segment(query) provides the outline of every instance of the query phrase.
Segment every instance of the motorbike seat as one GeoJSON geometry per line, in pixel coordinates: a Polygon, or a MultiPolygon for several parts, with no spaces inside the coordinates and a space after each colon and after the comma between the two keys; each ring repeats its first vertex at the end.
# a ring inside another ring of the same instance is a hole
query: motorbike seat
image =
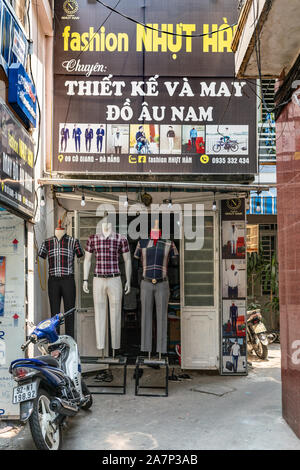
{"type": "Polygon", "coordinates": [[[58,362],[55,358],[50,355],[47,355],[43,356],[39,356],[34,358],[37,359],[46,363],[50,366],[59,368],[60,367],[58,362]]]}

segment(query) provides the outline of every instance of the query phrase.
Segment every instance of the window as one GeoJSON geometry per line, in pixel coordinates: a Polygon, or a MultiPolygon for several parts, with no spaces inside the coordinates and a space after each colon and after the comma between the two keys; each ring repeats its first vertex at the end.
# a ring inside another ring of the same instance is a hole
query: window
{"type": "MultiPolygon", "coordinates": [[[[260,225],[260,243],[262,248],[264,260],[267,263],[271,262],[273,256],[276,251],[277,239],[277,234],[276,236],[277,228],[277,224],[272,224],[268,225],[260,225]]],[[[266,286],[265,279],[265,275],[262,276],[261,289],[262,295],[270,295],[270,282],[268,282],[266,286]]]]}
{"type": "MultiPolygon", "coordinates": [[[[185,306],[196,306],[200,307],[205,306],[214,306],[214,221],[213,216],[204,216],[204,241],[203,248],[198,250],[187,250],[186,245],[191,241],[184,239],[184,300],[185,306]]],[[[195,230],[195,218],[193,215],[192,226],[194,232],[195,230]]]]}
{"type": "Polygon", "coordinates": [[[259,249],[259,225],[247,225],[247,252],[250,253],[254,252],[258,253],[259,249]]]}

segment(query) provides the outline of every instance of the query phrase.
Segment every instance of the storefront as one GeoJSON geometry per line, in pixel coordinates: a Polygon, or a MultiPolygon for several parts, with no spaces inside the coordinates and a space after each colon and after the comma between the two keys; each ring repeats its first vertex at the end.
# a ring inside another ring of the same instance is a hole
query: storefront
{"type": "MultiPolygon", "coordinates": [[[[173,240],[180,255],[174,266],[172,260],[168,266],[170,293],[168,308],[167,352],[170,362],[179,363],[176,349],[181,348],[181,368],[186,369],[204,369],[217,370],[224,374],[247,374],[245,317],[246,311],[246,247],[245,200],[247,194],[241,185],[224,186],[196,185],[175,184],[171,190],[157,184],[141,187],[129,182],[122,186],[109,182],[101,186],[94,180],[89,180],[89,185],[83,186],[84,180],[62,180],[45,179],[38,181],[46,187],[52,182],[56,203],[55,220],[62,219],[69,235],[79,239],[82,248],[86,249],[88,237],[98,232],[102,218],[108,214],[116,232],[123,234],[129,242],[132,266],[131,291],[129,295],[123,295],[121,334],[121,348],[116,353],[126,356],[133,363],[141,351],[141,265],[136,263],[134,255],[138,241],[143,237],[140,233],[141,214],[145,214],[148,223],[146,239],[150,234],[154,219],[159,219],[160,229],[170,219],[170,231],[166,234],[162,233],[162,238],[173,240]],[[231,349],[236,339],[240,347],[237,371],[231,371],[226,366],[231,360],[231,349]],[[237,289],[229,291],[231,277],[231,273],[238,277],[237,289]],[[147,207],[141,202],[151,199],[152,205],[147,207]],[[233,225],[237,235],[232,236],[233,225]],[[135,227],[138,227],[137,234],[133,235],[135,227]],[[159,210],[154,209],[159,204],[159,210]]],[[[88,279],[89,293],[83,291],[84,271],[84,259],[77,260],[75,276],[78,313],[76,325],[77,340],[81,354],[85,361],[101,358],[102,352],[96,347],[95,320],[95,310],[93,292],[93,277],[95,262],[94,256],[88,279]]],[[[153,324],[152,357],[157,357],[156,344],[156,322],[154,309],[153,324]]],[[[124,293],[125,275],[124,264],[120,255],[119,260],[124,293]]],[[[106,356],[112,356],[109,334],[106,341],[106,356]]],[[[255,188],[250,185],[247,190],[255,188]]]]}
{"type": "MultiPolygon", "coordinates": [[[[114,214],[113,230],[127,237],[133,269],[130,294],[124,296],[122,305],[121,354],[134,357],[141,352],[141,267],[133,260],[138,241],[149,238],[156,219],[162,232],[161,238],[173,241],[179,254],[177,266],[168,266],[170,293],[168,308],[167,350],[170,357],[178,358],[175,349],[181,349],[181,366],[185,369],[215,369],[224,374],[247,374],[245,321],[246,311],[246,198],[257,187],[251,184],[257,171],[256,120],[256,97],[248,82],[233,79],[234,60],[230,45],[234,31],[237,11],[235,1],[202,2],[195,7],[195,2],[165,1],[163,7],[158,0],[147,2],[124,1],[122,7],[135,23],[102,2],[88,4],[82,0],[76,2],[76,10],[70,11],[60,2],[55,3],[54,95],[53,157],[48,176],[39,180],[49,198],[55,198],[54,227],[62,218],[69,235],[79,239],[85,249],[89,237],[99,231],[99,221],[114,214]],[[143,234],[132,236],[132,228],[141,225],[138,220],[146,210],[147,228],[143,234]],[[171,230],[166,234],[163,229],[164,217],[171,212],[171,230]],[[154,204],[165,205],[151,218],[150,212],[154,204]],[[109,205],[109,209],[103,211],[103,204],[109,205]],[[123,216],[124,208],[128,214],[127,220],[123,216]],[[138,203],[139,207],[134,214],[133,208],[138,203]]],[[[100,356],[95,331],[95,298],[92,287],[94,265],[84,274],[85,261],[78,261],[75,277],[78,309],[77,338],[82,356],[89,358],[100,356]]],[[[120,256],[122,281],[125,285],[124,267],[120,256]]],[[[153,353],[155,353],[155,320],[153,326],[153,353]]],[[[107,343],[106,355],[112,354],[107,343]]]]}

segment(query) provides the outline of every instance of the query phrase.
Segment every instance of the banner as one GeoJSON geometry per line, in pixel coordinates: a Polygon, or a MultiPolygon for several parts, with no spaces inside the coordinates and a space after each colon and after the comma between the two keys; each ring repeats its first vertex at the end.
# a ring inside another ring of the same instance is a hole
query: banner
{"type": "Polygon", "coordinates": [[[29,216],[33,216],[34,206],[34,146],[30,136],[19,122],[13,116],[4,103],[0,99],[0,120],[1,124],[0,135],[0,150],[1,154],[0,165],[0,175],[1,179],[0,190],[0,201],[19,210],[29,216]]]}
{"type": "Polygon", "coordinates": [[[167,0],[162,3],[156,0],[131,0],[120,3],[119,11],[142,23],[137,24],[105,8],[98,3],[72,2],[72,9],[64,2],[55,2],[55,26],[54,131],[53,171],[69,173],[88,173],[217,174],[253,174],[257,172],[256,149],[256,97],[248,82],[234,80],[234,57],[230,47],[236,20],[236,2],[226,0],[218,2],[189,0],[184,2],[167,0]]]}
{"type": "Polygon", "coordinates": [[[228,200],[222,200],[221,212],[222,234],[222,255],[221,268],[222,290],[222,329],[221,333],[222,345],[222,353],[221,374],[236,374],[240,375],[247,374],[247,347],[246,324],[247,319],[246,310],[247,284],[246,230],[245,209],[245,199],[230,199],[228,200]]]}

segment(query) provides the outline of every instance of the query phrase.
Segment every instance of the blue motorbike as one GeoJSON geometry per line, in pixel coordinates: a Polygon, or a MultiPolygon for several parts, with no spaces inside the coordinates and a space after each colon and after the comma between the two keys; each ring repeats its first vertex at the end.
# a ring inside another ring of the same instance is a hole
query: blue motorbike
{"type": "Polygon", "coordinates": [[[80,360],[77,344],[72,337],[65,335],[58,335],[57,328],[63,323],[66,316],[72,314],[75,310],[74,308],[65,313],[61,313],[39,323],[29,337],[26,343],[21,348],[24,352],[31,343],[36,344],[43,355],[32,358],[15,360],[11,364],[9,370],[18,385],[13,390],[13,403],[20,404],[20,418],[22,422],[29,421],[32,438],[38,450],[59,450],[62,443],[62,429],[67,418],[76,415],[80,409],[88,410],[92,405],[92,396],[82,378],[80,360]]]}

